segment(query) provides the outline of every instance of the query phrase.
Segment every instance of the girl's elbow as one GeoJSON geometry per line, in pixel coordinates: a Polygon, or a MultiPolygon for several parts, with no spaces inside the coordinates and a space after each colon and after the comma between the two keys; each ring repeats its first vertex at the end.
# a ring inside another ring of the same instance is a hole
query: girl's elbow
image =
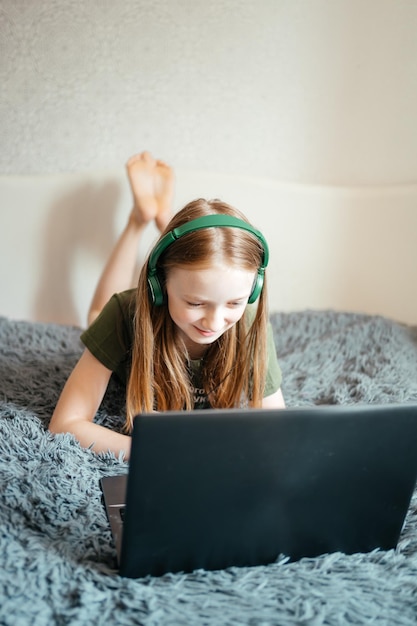
{"type": "Polygon", "coordinates": [[[58,419],[53,415],[48,426],[48,429],[50,433],[54,434],[58,434],[63,432],[67,432],[69,430],[60,422],[62,421],[58,419]]]}
{"type": "Polygon", "coordinates": [[[56,409],[52,415],[50,422],[48,426],[48,430],[53,434],[57,434],[69,432],[71,431],[71,425],[74,420],[64,413],[56,409]]]}

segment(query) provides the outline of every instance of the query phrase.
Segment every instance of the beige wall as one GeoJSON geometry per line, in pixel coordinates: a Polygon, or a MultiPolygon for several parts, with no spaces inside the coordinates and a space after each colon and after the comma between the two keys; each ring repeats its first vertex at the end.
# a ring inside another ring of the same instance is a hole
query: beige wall
{"type": "Polygon", "coordinates": [[[273,249],[271,265],[271,309],[337,308],[378,312],[417,323],[415,299],[412,293],[417,265],[416,246],[417,124],[417,2],[410,0],[188,0],[167,1],[129,0],[122,2],[43,0],[0,0],[0,176],[1,314],[45,320],[84,322],[87,303],[106,254],[122,224],[130,203],[121,166],[129,154],[147,147],[173,164],[179,174],[177,206],[197,195],[223,195],[225,200],[236,203],[266,229],[273,249]],[[96,216],[103,215],[98,230],[96,216]]]}

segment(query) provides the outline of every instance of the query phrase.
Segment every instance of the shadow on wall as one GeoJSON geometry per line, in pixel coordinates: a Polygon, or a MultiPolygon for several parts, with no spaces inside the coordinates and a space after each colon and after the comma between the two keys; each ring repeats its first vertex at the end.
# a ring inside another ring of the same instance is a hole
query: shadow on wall
{"type": "MultiPolygon", "coordinates": [[[[78,256],[95,260],[103,266],[115,242],[115,217],[121,190],[119,181],[110,180],[99,184],[89,182],[61,197],[52,205],[47,219],[44,233],[41,271],[33,305],[33,313],[34,319],[62,324],[74,324],[85,325],[86,320],[82,319],[76,305],[80,295],[73,292],[78,288],[73,282],[74,267],[78,256]]],[[[91,285],[91,296],[92,298],[95,285],[91,285]]]]}

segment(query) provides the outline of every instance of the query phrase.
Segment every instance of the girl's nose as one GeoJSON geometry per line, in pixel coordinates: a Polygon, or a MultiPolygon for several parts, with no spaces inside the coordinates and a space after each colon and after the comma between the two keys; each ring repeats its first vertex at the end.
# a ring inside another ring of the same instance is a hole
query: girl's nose
{"type": "Polygon", "coordinates": [[[204,325],[206,330],[213,331],[215,332],[222,329],[224,325],[224,317],[221,309],[214,309],[207,312],[204,319],[204,325]]]}

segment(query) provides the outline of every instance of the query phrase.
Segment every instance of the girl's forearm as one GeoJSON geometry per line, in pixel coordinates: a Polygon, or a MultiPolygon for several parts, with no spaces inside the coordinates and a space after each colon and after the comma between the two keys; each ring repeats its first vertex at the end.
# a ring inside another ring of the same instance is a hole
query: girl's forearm
{"type": "Polygon", "coordinates": [[[63,430],[52,428],[52,432],[56,433],[63,432],[68,432],[74,435],[80,443],[82,447],[90,448],[96,453],[109,451],[113,453],[117,456],[122,453],[126,461],[130,459],[131,437],[114,431],[108,428],[92,422],[86,421],[73,421],[63,430]]]}

